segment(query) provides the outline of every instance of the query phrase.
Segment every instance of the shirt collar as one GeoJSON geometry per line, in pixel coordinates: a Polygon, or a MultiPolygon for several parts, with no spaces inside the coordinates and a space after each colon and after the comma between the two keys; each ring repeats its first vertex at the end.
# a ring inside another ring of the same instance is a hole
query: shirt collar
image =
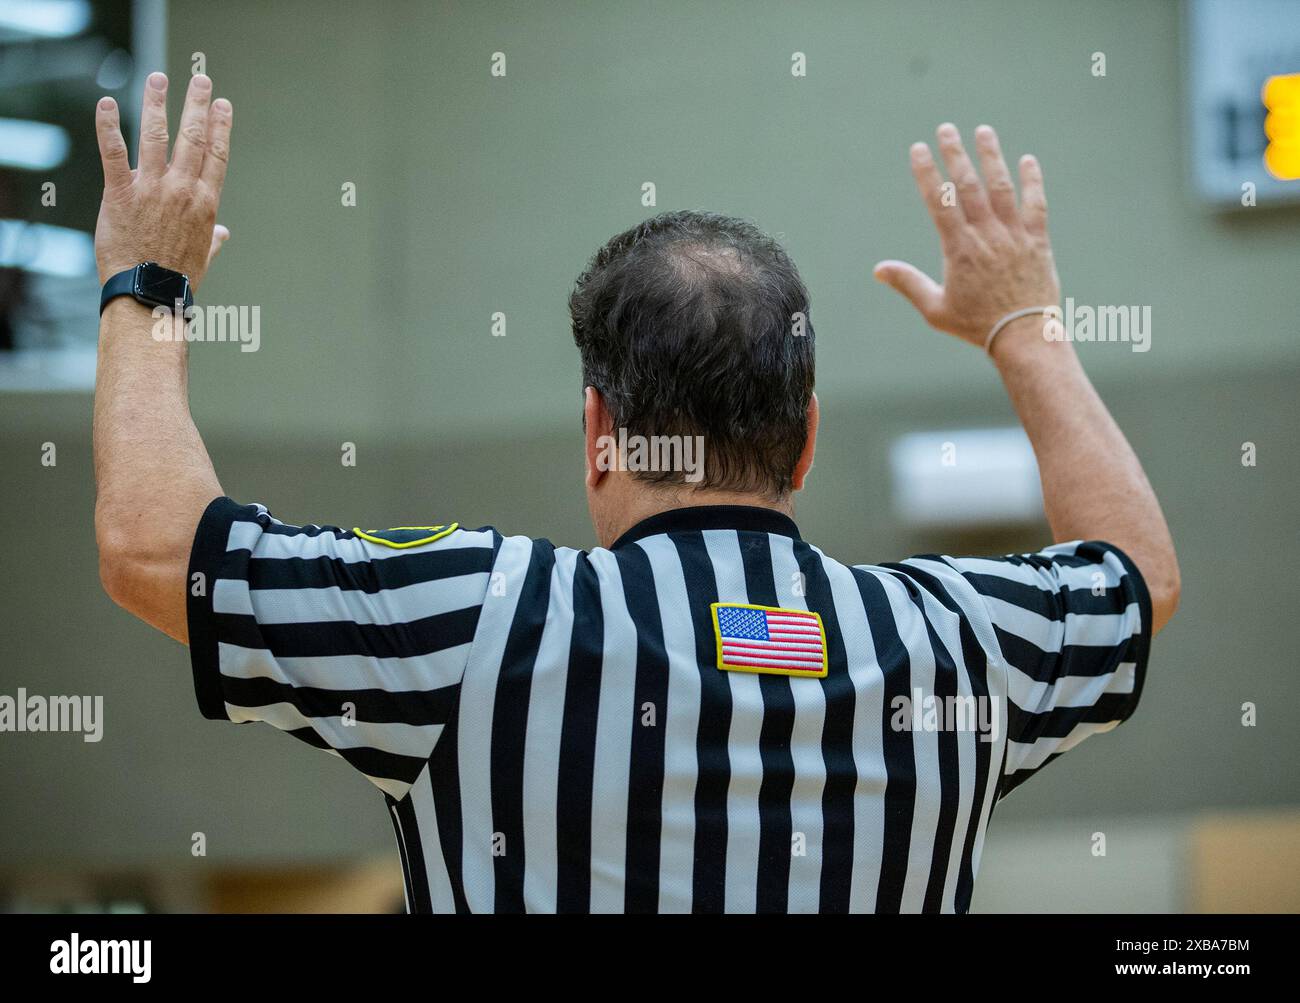
{"type": "Polygon", "coordinates": [[[797,526],[791,518],[780,512],[765,507],[738,505],[706,505],[675,509],[656,514],[636,524],[622,534],[611,546],[611,550],[630,544],[649,536],[673,532],[712,530],[731,530],[773,533],[801,540],[797,526]]]}

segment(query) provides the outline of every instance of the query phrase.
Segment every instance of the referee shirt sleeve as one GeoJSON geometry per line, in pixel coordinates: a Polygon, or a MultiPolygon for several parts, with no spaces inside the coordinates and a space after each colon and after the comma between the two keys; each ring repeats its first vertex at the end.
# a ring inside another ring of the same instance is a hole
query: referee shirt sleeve
{"type": "Polygon", "coordinates": [[[453,711],[486,592],[499,537],[494,531],[455,531],[429,543],[396,550],[336,527],[291,526],[278,522],[262,505],[242,505],[222,496],[208,505],[195,534],[187,585],[187,619],[196,697],[203,716],[240,723],[260,720],[346,760],[390,796],[401,799],[423,769],[453,711]]]}
{"type": "Polygon", "coordinates": [[[1091,735],[1111,730],[1134,713],[1142,690],[1150,646],[1151,608],[1148,590],[1136,566],[1121,550],[1105,542],[1073,542],[1055,545],[1038,553],[998,558],[944,558],[979,595],[988,618],[976,630],[1000,655],[1007,671],[1008,741],[1001,793],[1009,792],[1046,764],[1091,735]]]}

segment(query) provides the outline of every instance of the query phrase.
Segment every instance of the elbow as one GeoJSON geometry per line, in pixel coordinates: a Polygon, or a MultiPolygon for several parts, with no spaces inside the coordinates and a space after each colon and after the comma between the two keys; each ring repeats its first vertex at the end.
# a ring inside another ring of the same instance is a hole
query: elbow
{"type": "Polygon", "coordinates": [[[184,643],[187,637],[185,600],[182,585],[185,579],[187,552],[176,534],[160,533],[157,527],[97,504],[95,521],[99,576],[103,590],[115,604],[139,619],[184,643]]]}
{"type": "Polygon", "coordinates": [[[1160,631],[1173,617],[1179,606],[1181,595],[1181,576],[1176,558],[1171,552],[1168,564],[1154,580],[1148,583],[1148,590],[1151,598],[1152,620],[1152,634],[1160,631]]]}
{"type": "Polygon", "coordinates": [[[124,571],[121,553],[116,549],[116,545],[106,543],[103,539],[98,539],[98,567],[101,586],[106,595],[120,606],[126,590],[125,583],[126,576],[124,571]]]}
{"type": "Polygon", "coordinates": [[[101,587],[112,601],[125,609],[129,609],[127,601],[132,589],[133,546],[126,533],[116,526],[97,508],[96,515],[96,539],[98,555],[98,568],[101,587]]]}

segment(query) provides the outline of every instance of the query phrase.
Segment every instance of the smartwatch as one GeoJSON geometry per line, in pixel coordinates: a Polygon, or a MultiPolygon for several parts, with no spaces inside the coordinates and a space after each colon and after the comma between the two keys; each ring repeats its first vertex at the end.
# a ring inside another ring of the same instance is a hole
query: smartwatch
{"type": "Polygon", "coordinates": [[[145,305],[153,307],[162,306],[174,311],[178,300],[182,305],[182,310],[187,311],[193,304],[193,295],[188,276],[164,267],[154,262],[144,262],[130,269],[117,273],[105,282],[101,294],[100,312],[101,316],[110,301],[119,296],[128,295],[145,305]]]}

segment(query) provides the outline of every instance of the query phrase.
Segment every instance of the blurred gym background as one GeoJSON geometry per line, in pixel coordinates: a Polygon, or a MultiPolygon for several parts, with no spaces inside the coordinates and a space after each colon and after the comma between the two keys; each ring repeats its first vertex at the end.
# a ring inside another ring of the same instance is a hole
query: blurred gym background
{"type": "Polygon", "coordinates": [[[1009,484],[1026,473],[1015,448],[978,433],[1015,424],[988,360],[931,330],[869,274],[875,260],[898,256],[935,271],[938,243],[908,175],[906,148],[942,121],[995,124],[1009,158],[1033,150],[1044,164],[1063,291],[1078,303],[1150,306],[1150,351],[1119,343],[1080,345],[1086,366],[1146,465],[1172,525],[1184,573],[1183,609],[1156,644],[1140,712],[1116,733],[1086,742],[996,808],[976,886],[975,911],[1293,911],[1300,908],[1296,534],[1300,186],[1265,169],[1264,79],[1300,72],[1300,6],[1288,0],[1097,2],[830,2],[388,3],[0,0],[0,501],[5,517],[0,694],[101,694],[105,702],[102,742],[71,734],[0,733],[0,910],[393,910],[401,907],[400,868],[380,795],[342,764],[267,728],[206,723],[195,708],[186,651],[112,606],[97,583],[90,429],[96,286],[90,243],[101,183],[91,117],[100,93],[119,98],[134,150],[139,87],[154,68],[171,75],[173,124],[188,74],[202,68],[236,107],[233,158],[220,215],[233,234],[198,300],[260,307],[260,350],[208,343],[191,347],[191,405],[227,493],[291,521],[380,526],[456,521],[591,546],[581,484],[580,381],[564,301],[587,256],[612,234],[664,208],[701,207],[753,218],[785,242],[812,291],[823,421],[816,469],[796,515],[805,535],[846,561],[877,563],[920,552],[1007,553],[1050,543],[1046,524],[1014,507],[940,527],[906,503],[934,472],[908,463],[904,435],[975,436],[1009,484]]]}

